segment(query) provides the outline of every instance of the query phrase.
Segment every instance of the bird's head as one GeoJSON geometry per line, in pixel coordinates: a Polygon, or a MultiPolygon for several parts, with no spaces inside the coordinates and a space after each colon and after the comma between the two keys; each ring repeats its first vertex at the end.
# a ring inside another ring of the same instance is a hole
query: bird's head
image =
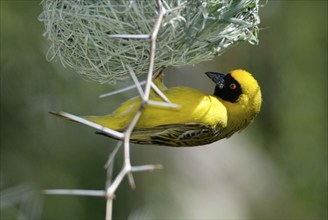
{"type": "Polygon", "coordinates": [[[225,74],[214,72],[206,72],[207,76],[213,81],[214,81],[216,85],[214,95],[220,98],[227,103],[231,103],[235,106],[237,105],[243,108],[252,108],[256,113],[260,111],[261,103],[262,102],[260,86],[254,77],[248,72],[244,70],[238,69],[234,70],[227,74],[225,74]]]}

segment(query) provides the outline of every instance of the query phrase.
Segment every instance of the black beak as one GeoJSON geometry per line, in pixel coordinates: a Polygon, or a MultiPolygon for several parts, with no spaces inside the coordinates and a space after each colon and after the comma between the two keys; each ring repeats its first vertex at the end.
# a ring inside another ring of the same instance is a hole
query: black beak
{"type": "Polygon", "coordinates": [[[224,79],[226,75],[221,73],[213,72],[206,72],[206,75],[221,89],[223,88],[225,83],[224,79]]]}

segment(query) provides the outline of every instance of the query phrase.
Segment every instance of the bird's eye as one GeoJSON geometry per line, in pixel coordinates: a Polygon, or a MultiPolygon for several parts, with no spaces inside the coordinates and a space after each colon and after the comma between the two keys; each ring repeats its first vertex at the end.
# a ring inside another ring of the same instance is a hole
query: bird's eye
{"type": "Polygon", "coordinates": [[[232,90],[233,88],[233,90],[237,88],[237,85],[235,83],[231,83],[229,86],[232,90]]]}

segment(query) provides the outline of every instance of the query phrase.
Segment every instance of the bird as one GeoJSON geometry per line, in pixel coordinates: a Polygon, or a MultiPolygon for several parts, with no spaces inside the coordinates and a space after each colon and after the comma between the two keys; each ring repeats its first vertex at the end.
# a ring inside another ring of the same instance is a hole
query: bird
{"type": "MultiPolygon", "coordinates": [[[[215,72],[206,72],[206,74],[215,84],[214,94],[208,94],[190,87],[183,86],[167,88],[163,85],[161,74],[154,82],[171,102],[178,105],[178,108],[165,108],[157,106],[149,105],[144,106],[143,111],[139,120],[134,129],[130,138],[131,143],[146,145],[157,145],[175,147],[188,147],[206,145],[231,136],[235,133],[241,131],[249,125],[260,112],[262,101],[261,89],[256,79],[248,71],[241,69],[235,69],[226,74],[215,72]]],[[[112,113],[104,116],[83,116],[84,119],[113,130],[123,132],[140,107],[142,100],[140,97],[135,97],[125,102],[112,113]]],[[[70,118],[63,112],[53,112],[51,113],[74,121],[74,119],[70,118]]],[[[151,100],[158,101],[163,101],[159,96],[152,92],[150,96],[151,100]]],[[[110,134],[99,131],[95,133],[106,135],[113,138],[110,134]]]]}

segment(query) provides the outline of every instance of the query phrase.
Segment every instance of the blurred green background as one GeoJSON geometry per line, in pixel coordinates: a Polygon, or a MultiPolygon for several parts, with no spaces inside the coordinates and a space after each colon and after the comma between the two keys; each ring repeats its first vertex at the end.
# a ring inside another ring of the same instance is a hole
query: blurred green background
{"type": "MultiPolygon", "coordinates": [[[[125,180],[119,188],[114,201],[114,219],[177,219],[327,219],[327,0],[305,1],[269,1],[260,11],[261,21],[260,44],[256,46],[245,44],[238,45],[213,61],[178,69],[170,68],[166,77],[167,85],[189,85],[202,90],[212,92],[213,85],[202,72],[214,70],[226,72],[235,68],[244,68],[253,73],[261,84],[263,95],[263,107],[261,113],[252,125],[240,134],[205,147],[183,149],[143,146],[132,146],[132,164],[161,163],[165,169],[156,172],[135,174],[137,189],[132,191],[125,180]]],[[[105,200],[101,198],[32,195],[33,190],[57,188],[104,189],[106,171],[102,168],[116,141],[93,134],[92,129],[49,116],[48,111],[62,110],[81,115],[109,113],[123,101],[132,96],[132,92],[105,99],[99,99],[98,95],[114,89],[110,86],[85,81],[70,69],[62,67],[60,63],[49,63],[44,59],[49,43],[42,37],[43,24],[36,20],[41,11],[40,1],[1,1],[1,151],[0,188],[2,195],[0,219],[17,219],[20,212],[30,218],[55,219],[104,219],[105,200]]],[[[122,162],[118,156],[114,169],[119,170],[122,162]]]]}

